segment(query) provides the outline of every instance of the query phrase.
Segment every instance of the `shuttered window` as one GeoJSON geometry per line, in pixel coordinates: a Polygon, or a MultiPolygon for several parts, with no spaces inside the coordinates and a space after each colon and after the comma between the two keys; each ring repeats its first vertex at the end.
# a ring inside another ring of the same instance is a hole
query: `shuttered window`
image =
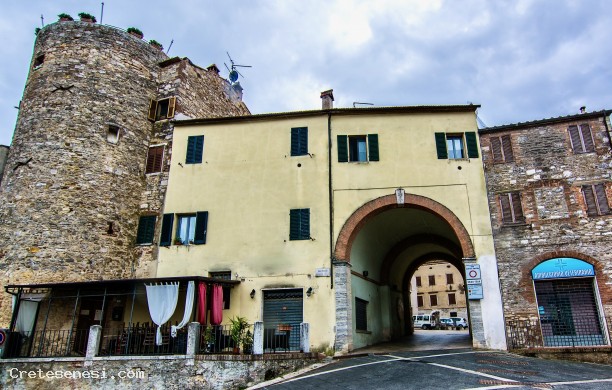
{"type": "Polygon", "coordinates": [[[380,161],[378,134],[370,134],[366,135],[355,135],[351,136],[343,135],[338,135],[337,138],[338,162],[357,162],[380,161]]]}
{"type": "Polygon", "coordinates": [[[306,240],[310,239],[310,209],[291,209],[290,212],[290,240],[306,240]]]}
{"type": "Polygon", "coordinates": [[[475,132],[466,132],[465,135],[467,150],[468,158],[479,158],[478,145],[476,134],[475,132]]]}
{"type": "Polygon", "coordinates": [[[368,301],[355,297],[355,302],[356,326],[356,330],[367,331],[367,311],[368,301]]]}
{"type": "Polygon", "coordinates": [[[421,287],[422,283],[421,281],[421,277],[420,276],[416,276],[416,285],[417,287],[421,287]]]}
{"type": "Polygon", "coordinates": [[[137,233],[136,244],[149,244],[153,243],[154,234],[155,228],[156,218],[155,214],[150,216],[140,216],[139,223],[137,233]]]}
{"type": "Polygon", "coordinates": [[[568,130],[570,138],[571,145],[574,153],[586,153],[594,151],[594,142],[589,124],[583,124],[581,125],[575,125],[569,126],[568,130]]]}
{"type": "Polygon", "coordinates": [[[434,275],[430,275],[429,274],[428,279],[429,286],[434,286],[435,284],[435,277],[434,275]]]}
{"type": "Polygon", "coordinates": [[[449,305],[455,305],[456,303],[456,297],[454,293],[449,293],[448,296],[448,301],[449,305]]]}
{"type": "Polygon", "coordinates": [[[189,136],[188,141],[186,157],[186,164],[198,164],[202,163],[203,148],[204,142],[204,138],[203,134],[198,136],[189,136]]]}
{"type": "Polygon", "coordinates": [[[196,220],[195,229],[194,244],[199,245],[206,244],[207,227],[208,219],[208,211],[201,211],[196,213],[196,220]]]}
{"type": "Polygon", "coordinates": [[[157,173],[162,171],[162,167],[164,148],[163,144],[156,146],[152,146],[149,148],[146,165],[145,173],[148,174],[153,173],[157,173]]]}
{"type": "Polygon", "coordinates": [[[524,223],[524,216],[523,214],[520,196],[518,192],[512,192],[510,193],[505,193],[500,195],[500,204],[502,215],[502,224],[509,224],[524,223]]]}
{"type": "Polygon", "coordinates": [[[493,157],[493,163],[502,163],[513,162],[514,158],[510,135],[506,135],[498,137],[491,137],[491,146],[493,157]]]}
{"type": "Polygon", "coordinates": [[[437,306],[438,304],[437,295],[433,294],[431,295],[430,296],[430,306],[437,306]]]}
{"type": "MultiPolygon", "coordinates": [[[[206,243],[208,216],[208,211],[200,211],[195,214],[178,215],[178,221],[175,238],[175,244],[190,244],[201,245],[206,243]]],[[[159,246],[170,246],[172,243],[174,223],[174,214],[163,214],[160,242],[159,246]]]]}
{"type": "Polygon", "coordinates": [[[477,137],[475,132],[469,132],[457,134],[449,134],[441,132],[436,132],[435,134],[436,150],[438,159],[462,159],[466,157],[466,148],[467,150],[467,158],[479,158],[477,137]]]}
{"type": "Polygon", "coordinates": [[[417,306],[419,307],[423,307],[424,303],[423,305],[423,297],[422,295],[418,295],[417,298],[417,306]]]}
{"type": "Polygon", "coordinates": [[[453,284],[454,282],[453,274],[446,274],[446,284],[453,284]]]}
{"type": "Polygon", "coordinates": [[[308,154],[308,128],[306,127],[291,128],[291,156],[300,156],[308,154]]]}
{"type": "Polygon", "coordinates": [[[587,214],[590,216],[594,216],[610,214],[610,209],[606,193],[604,183],[600,183],[598,184],[588,185],[582,186],[582,190],[585,202],[587,209],[587,214]]]}
{"type": "Polygon", "coordinates": [[[176,104],[176,98],[174,97],[164,99],[160,100],[155,100],[151,99],[149,109],[148,115],[148,119],[154,121],[165,119],[170,119],[174,117],[176,104]]]}
{"type": "Polygon", "coordinates": [[[174,214],[164,214],[162,220],[162,225],[159,246],[170,246],[172,242],[172,233],[174,217],[174,214]]]}

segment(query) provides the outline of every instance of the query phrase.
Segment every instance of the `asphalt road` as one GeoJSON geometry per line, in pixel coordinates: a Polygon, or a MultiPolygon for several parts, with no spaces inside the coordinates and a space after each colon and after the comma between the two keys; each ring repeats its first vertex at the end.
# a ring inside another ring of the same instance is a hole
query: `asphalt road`
{"type": "Polygon", "coordinates": [[[285,389],[422,389],[524,389],[612,389],[612,366],[594,364],[546,360],[519,356],[503,352],[466,349],[449,350],[396,352],[379,355],[370,355],[337,360],[323,367],[275,384],[269,383],[257,388],[280,390],[285,389]]]}

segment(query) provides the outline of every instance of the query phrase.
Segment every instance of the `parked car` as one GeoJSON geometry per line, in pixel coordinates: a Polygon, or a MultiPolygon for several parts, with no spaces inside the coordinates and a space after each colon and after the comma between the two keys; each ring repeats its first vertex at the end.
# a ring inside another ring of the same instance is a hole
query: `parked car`
{"type": "Polygon", "coordinates": [[[412,317],[414,329],[415,328],[428,329],[432,329],[436,323],[432,323],[430,315],[415,315],[412,317]]]}
{"type": "Polygon", "coordinates": [[[452,320],[454,324],[454,327],[458,330],[463,329],[467,329],[468,327],[468,323],[466,318],[456,317],[451,317],[450,320],[452,320]]]}
{"type": "Polygon", "coordinates": [[[442,318],[441,317],[439,326],[441,330],[442,329],[446,330],[447,329],[451,329],[455,328],[455,326],[454,321],[450,318],[442,318]]]}

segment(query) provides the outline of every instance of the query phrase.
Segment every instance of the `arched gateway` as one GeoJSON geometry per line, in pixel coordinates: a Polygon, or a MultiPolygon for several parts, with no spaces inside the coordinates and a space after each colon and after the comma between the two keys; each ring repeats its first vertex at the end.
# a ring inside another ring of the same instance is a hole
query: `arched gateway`
{"type": "MultiPolygon", "coordinates": [[[[431,260],[445,261],[454,266],[464,275],[464,264],[479,264],[483,273],[482,281],[486,296],[481,300],[469,300],[469,312],[473,346],[478,347],[505,349],[505,341],[501,301],[497,279],[497,267],[492,249],[492,237],[487,254],[487,245],[480,244],[481,237],[476,237],[476,245],[462,220],[446,206],[428,197],[412,194],[405,194],[401,189],[395,194],[382,196],[364,204],[352,213],[340,230],[334,247],[334,284],[336,300],[336,350],[346,351],[397,338],[412,332],[410,304],[410,279],[419,265],[431,260]]],[[[449,291],[466,294],[465,280],[461,280],[454,286],[448,285],[449,291]]]]}

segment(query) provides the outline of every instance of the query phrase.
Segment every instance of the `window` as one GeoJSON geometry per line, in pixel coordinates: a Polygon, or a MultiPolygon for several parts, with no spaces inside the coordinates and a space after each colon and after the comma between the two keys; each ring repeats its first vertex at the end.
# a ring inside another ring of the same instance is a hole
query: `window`
{"type": "Polygon", "coordinates": [[[300,156],[308,154],[308,128],[306,127],[291,128],[291,156],[300,156]]]}
{"type": "Polygon", "coordinates": [[[420,276],[416,276],[416,285],[417,287],[421,287],[422,285],[421,278],[420,276]]]}
{"type": "Polygon", "coordinates": [[[439,132],[441,133],[435,133],[436,148],[438,159],[461,159],[465,158],[464,140],[467,147],[467,158],[477,158],[479,157],[477,140],[475,132],[469,132],[457,134],[448,134],[439,132]]]}
{"type": "Polygon", "coordinates": [[[417,295],[417,306],[419,307],[423,307],[424,305],[423,300],[423,296],[421,295],[417,295]]]}
{"type": "Polygon", "coordinates": [[[455,305],[456,303],[456,298],[455,293],[449,293],[448,295],[448,299],[449,305],[455,305]]]}
{"type": "Polygon", "coordinates": [[[604,183],[600,183],[598,184],[588,185],[582,186],[582,191],[587,209],[587,215],[592,216],[604,215],[610,213],[610,209],[606,193],[604,183]]]}
{"type": "Polygon", "coordinates": [[[490,137],[493,160],[494,163],[501,163],[512,162],[514,161],[514,157],[511,143],[511,139],[510,135],[506,135],[498,137],[490,137]]]}
{"type": "Polygon", "coordinates": [[[366,135],[357,135],[353,136],[341,135],[337,135],[338,162],[356,162],[379,161],[379,157],[378,134],[370,134],[366,135]]]}
{"type": "Polygon", "coordinates": [[[310,209],[294,209],[290,210],[290,240],[306,240],[310,239],[310,209]]]}
{"type": "Polygon", "coordinates": [[[203,134],[198,136],[188,136],[188,142],[186,156],[186,164],[198,164],[202,163],[203,149],[204,142],[204,138],[203,134]]]}
{"type": "Polygon", "coordinates": [[[502,217],[502,224],[509,224],[524,223],[524,218],[521,203],[520,196],[518,192],[512,192],[510,193],[500,194],[500,202],[502,217]]]}
{"type": "Polygon", "coordinates": [[[355,297],[355,302],[356,324],[356,330],[367,331],[367,307],[368,301],[355,297]]]}
{"type": "Polygon", "coordinates": [[[151,215],[149,216],[140,216],[139,223],[137,233],[136,244],[152,244],[153,242],[154,233],[156,220],[156,215],[151,215]]]}
{"type": "Polygon", "coordinates": [[[112,144],[117,144],[119,141],[120,133],[120,129],[118,126],[110,124],[109,126],[108,124],[107,137],[107,142],[111,143],[112,144]]]}
{"type": "Polygon", "coordinates": [[[154,121],[173,118],[175,113],[176,99],[175,97],[165,98],[167,99],[157,100],[151,100],[148,115],[148,119],[154,121]]]}
{"type": "Polygon", "coordinates": [[[433,306],[438,306],[437,295],[433,294],[431,295],[430,296],[430,305],[433,306]]]}
{"type": "Polygon", "coordinates": [[[452,284],[454,283],[453,278],[453,274],[446,274],[446,284],[452,284]]]}
{"type": "Polygon", "coordinates": [[[40,68],[43,64],[45,59],[45,55],[43,53],[35,58],[33,65],[33,69],[35,70],[40,68]]]}
{"type": "Polygon", "coordinates": [[[200,211],[194,214],[178,215],[178,221],[175,235],[173,236],[174,214],[164,214],[162,221],[161,235],[160,240],[160,246],[171,246],[174,237],[174,243],[179,245],[186,244],[193,244],[197,245],[206,244],[208,213],[207,211],[200,211]]]}
{"type": "Polygon", "coordinates": [[[435,284],[435,277],[434,275],[430,275],[429,274],[428,279],[429,286],[434,286],[435,284]]]}
{"type": "MultiPolygon", "coordinates": [[[[209,272],[209,276],[212,278],[224,280],[231,280],[231,271],[221,271],[219,272],[209,272]]],[[[224,305],[223,309],[226,310],[230,309],[230,287],[223,287],[223,301],[224,305]]]]}
{"type": "Polygon", "coordinates": [[[164,149],[164,145],[158,145],[154,146],[149,147],[149,148],[145,170],[146,174],[162,172],[162,166],[164,149]]]}
{"type": "Polygon", "coordinates": [[[568,131],[569,132],[571,145],[574,153],[586,153],[594,151],[594,142],[589,124],[583,124],[579,126],[575,125],[569,126],[568,131]]]}

